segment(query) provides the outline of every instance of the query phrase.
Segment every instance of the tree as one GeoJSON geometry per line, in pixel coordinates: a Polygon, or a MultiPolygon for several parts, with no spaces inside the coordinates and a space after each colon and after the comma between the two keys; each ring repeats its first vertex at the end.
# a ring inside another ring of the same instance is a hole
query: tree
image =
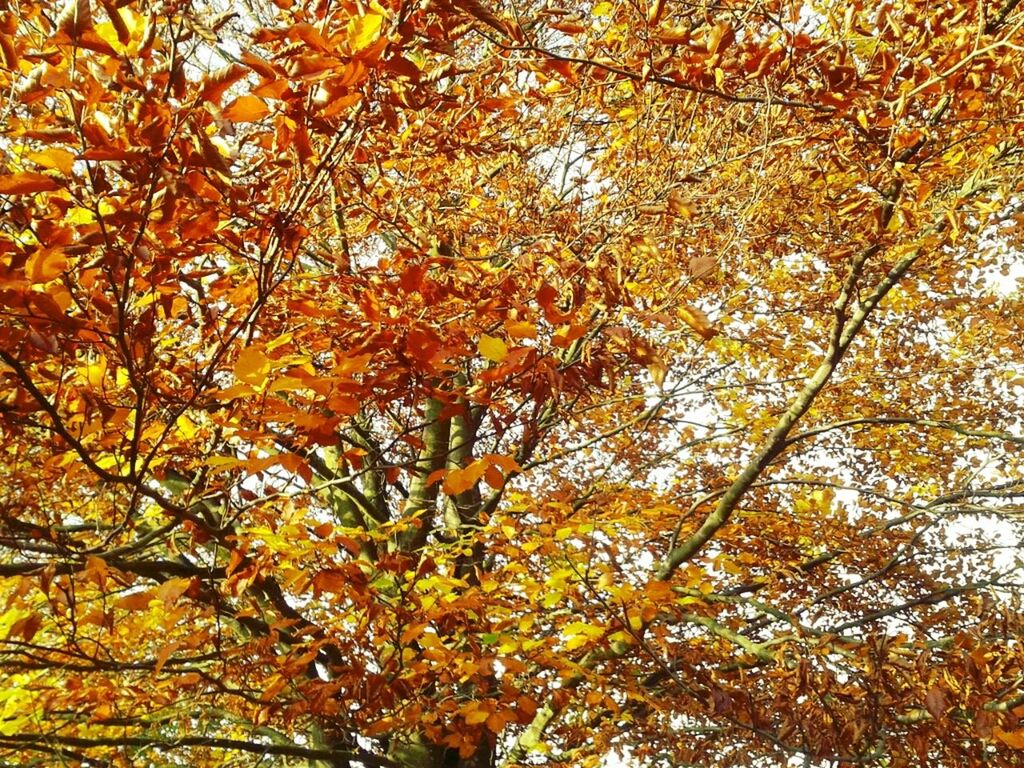
{"type": "Polygon", "coordinates": [[[0,553],[0,752],[13,765],[282,765],[453,768],[560,763],[592,767],[613,755],[636,766],[735,765],[1014,766],[1024,750],[1020,531],[1024,357],[1020,278],[1024,11],[995,2],[569,2],[218,0],[14,2],[2,11],[0,186],[0,553]]]}

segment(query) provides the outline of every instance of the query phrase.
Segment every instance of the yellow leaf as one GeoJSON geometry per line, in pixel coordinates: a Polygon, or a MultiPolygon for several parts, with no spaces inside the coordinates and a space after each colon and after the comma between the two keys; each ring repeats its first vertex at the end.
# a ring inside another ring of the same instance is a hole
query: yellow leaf
{"type": "Polygon", "coordinates": [[[487,721],[491,714],[487,709],[475,709],[465,714],[464,716],[466,724],[473,725],[483,723],[487,721]]]}
{"type": "Polygon", "coordinates": [[[96,389],[102,388],[107,368],[107,362],[104,356],[99,355],[97,359],[87,363],[79,367],[79,373],[89,386],[96,389]]]}
{"type": "Polygon", "coordinates": [[[62,273],[67,264],[66,258],[61,251],[53,249],[39,249],[32,254],[25,264],[26,277],[33,283],[44,283],[54,279],[62,273]]]}
{"type": "Polygon", "coordinates": [[[647,369],[653,381],[659,388],[663,386],[668,370],[666,362],[660,357],[656,357],[647,365],[647,369]]]}
{"type": "Polygon", "coordinates": [[[707,316],[702,310],[684,305],[677,308],[677,315],[681,319],[704,339],[709,340],[715,336],[717,332],[712,326],[707,316]]]}
{"type": "Polygon", "coordinates": [[[487,359],[497,363],[501,362],[508,356],[508,347],[501,339],[484,334],[481,337],[478,346],[480,354],[487,359]]]}
{"type": "Polygon", "coordinates": [[[42,151],[28,153],[28,158],[37,164],[46,168],[56,169],[66,176],[71,174],[73,165],[75,159],[75,155],[68,151],[56,148],[53,148],[42,151]]]}
{"type": "Polygon", "coordinates": [[[352,51],[356,52],[367,48],[378,39],[383,21],[383,16],[375,13],[370,13],[354,19],[349,23],[349,38],[352,51]]]}
{"type": "Polygon", "coordinates": [[[259,347],[249,347],[242,351],[235,364],[234,372],[237,379],[254,386],[260,386],[265,382],[270,371],[270,361],[259,347]]]}
{"type": "Polygon", "coordinates": [[[647,20],[650,25],[656,25],[663,15],[665,4],[664,0],[653,0],[649,4],[647,14],[647,20]]]}
{"type": "Polygon", "coordinates": [[[224,117],[234,122],[254,122],[269,114],[269,108],[263,100],[255,96],[249,95],[243,95],[232,102],[224,111],[224,117]]]}
{"type": "Polygon", "coordinates": [[[197,427],[185,414],[181,414],[176,421],[176,425],[181,433],[187,440],[191,440],[195,435],[197,431],[197,427]]]}

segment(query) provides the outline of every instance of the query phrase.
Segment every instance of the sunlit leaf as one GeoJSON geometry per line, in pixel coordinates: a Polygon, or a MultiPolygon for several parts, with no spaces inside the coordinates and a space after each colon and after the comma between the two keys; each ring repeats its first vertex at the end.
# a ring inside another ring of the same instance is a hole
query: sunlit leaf
{"type": "Polygon", "coordinates": [[[28,158],[34,162],[46,168],[52,168],[57,170],[64,175],[70,175],[72,171],[75,155],[69,151],[55,148],[51,148],[43,151],[29,153],[28,158]]]}
{"type": "Polygon", "coordinates": [[[257,387],[262,385],[266,380],[271,369],[270,360],[259,347],[248,347],[242,351],[238,357],[234,367],[235,376],[243,382],[257,387]]]}
{"type": "Polygon", "coordinates": [[[56,190],[60,188],[59,182],[43,174],[34,172],[21,172],[12,175],[0,176],[0,195],[23,195],[56,190]]]}
{"type": "Polygon", "coordinates": [[[26,275],[32,283],[43,283],[48,282],[56,278],[63,272],[67,265],[67,258],[60,249],[38,249],[27,261],[25,267],[26,275]]]}
{"type": "Polygon", "coordinates": [[[478,343],[478,349],[481,355],[492,362],[500,363],[508,356],[508,348],[505,342],[501,339],[484,334],[481,337],[478,343]]]}
{"type": "Polygon", "coordinates": [[[254,122],[269,114],[269,109],[265,102],[256,96],[244,95],[233,101],[224,111],[224,117],[235,122],[254,122]]]}
{"type": "Polygon", "coordinates": [[[378,39],[384,19],[382,15],[375,13],[369,13],[353,18],[349,25],[349,40],[352,51],[360,51],[368,47],[378,39]]]}

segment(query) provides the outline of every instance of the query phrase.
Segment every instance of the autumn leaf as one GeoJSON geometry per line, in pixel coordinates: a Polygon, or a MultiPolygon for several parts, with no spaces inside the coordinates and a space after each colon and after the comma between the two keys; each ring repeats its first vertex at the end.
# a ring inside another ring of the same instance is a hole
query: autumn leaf
{"type": "Polygon", "coordinates": [[[501,339],[484,334],[480,338],[478,345],[478,350],[481,355],[492,362],[500,363],[508,356],[508,348],[505,342],[501,339]]]}
{"type": "Polygon", "coordinates": [[[368,13],[352,19],[349,25],[349,43],[352,51],[357,52],[367,48],[379,38],[384,16],[374,13],[368,13]]]}
{"type": "Polygon", "coordinates": [[[115,604],[120,609],[133,612],[148,610],[151,602],[154,599],[151,590],[143,590],[128,594],[118,599],[115,604]]]}
{"type": "Polygon", "coordinates": [[[1012,731],[1006,731],[997,726],[993,729],[993,733],[998,740],[1016,750],[1024,750],[1024,730],[1012,731]]]}
{"type": "Polygon", "coordinates": [[[690,306],[682,305],[676,308],[677,316],[704,339],[709,340],[719,333],[712,326],[708,317],[701,309],[690,306]]]}
{"type": "Polygon", "coordinates": [[[259,120],[269,113],[269,109],[265,102],[256,96],[248,95],[242,95],[226,107],[223,113],[224,117],[235,122],[254,122],[259,120]]]}
{"type": "Polygon", "coordinates": [[[692,205],[686,201],[682,194],[679,190],[672,189],[667,198],[668,209],[675,215],[687,219],[693,218],[694,214],[694,209],[692,205]]]}
{"type": "Polygon", "coordinates": [[[587,31],[588,27],[582,23],[571,21],[557,21],[559,22],[554,22],[550,25],[553,29],[570,34],[581,34],[587,31]]]}
{"type": "Polygon", "coordinates": [[[688,26],[663,26],[657,30],[656,35],[659,42],[666,45],[677,45],[686,44],[691,39],[691,28],[688,26]]]}
{"type": "Polygon", "coordinates": [[[218,103],[226,91],[233,85],[247,75],[247,68],[239,64],[231,63],[209,74],[204,81],[201,97],[204,101],[218,103]]]}
{"type": "Polygon", "coordinates": [[[713,257],[694,257],[689,260],[688,269],[691,278],[698,279],[712,273],[717,268],[717,259],[713,257]]]}
{"type": "Polygon", "coordinates": [[[944,716],[946,709],[946,699],[945,694],[941,688],[933,685],[928,691],[925,697],[925,705],[929,713],[936,719],[940,719],[944,716]]]}
{"type": "Polygon", "coordinates": [[[346,590],[349,584],[349,580],[344,573],[334,570],[325,570],[319,572],[313,579],[313,586],[316,594],[324,592],[339,594],[343,594],[346,590]]]}
{"type": "Polygon", "coordinates": [[[647,14],[647,23],[650,25],[656,25],[660,20],[664,12],[665,4],[665,0],[649,0],[647,14]]]}
{"type": "Polygon", "coordinates": [[[442,488],[447,495],[459,495],[471,489],[484,475],[489,465],[486,461],[479,460],[473,462],[465,468],[449,469],[445,475],[442,488]]]}
{"type": "Polygon", "coordinates": [[[537,338],[537,329],[534,323],[523,321],[507,321],[504,326],[505,331],[510,338],[517,339],[529,338],[533,339],[537,338]]]}
{"type": "Polygon", "coordinates": [[[487,709],[478,708],[470,711],[464,715],[465,722],[470,725],[477,725],[485,722],[490,718],[491,714],[487,709]]]}
{"type": "Polygon", "coordinates": [[[37,249],[26,263],[25,268],[26,276],[32,283],[36,284],[48,282],[56,278],[63,272],[67,265],[67,258],[60,249],[37,249]]]}
{"type": "Polygon", "coordinates": [[[52,148],[42,151],[29,153],[28,158],[37,164],[47,168],[57,169],[62,175],[69,176],[72,172],[75,155],[69,151],[56,148],[52,148]]]}
{"type": "Polygon", "coordinates": [[[34,172],[21,172],[12,175],[0,176],[0,194],[7,195],[17,195],[32,194],[40,192],[52,191],[60,188],[60,184],[55,180],[43,174],[34,172]]]}
{"type": "Polygon", "coordinates": [[[258,387],[264,384],[271,370],[270,361],[261,348],[253,346],[245,349],[238,357],[234,367],[234,373],[237,379],[250,385],[258,387]]]}
{"type": "Polygon", "coordinates": [[[655,356],[647,365],[647,369],[650,376],[655,385],[659,388],[663,386],[668,372],[668,364],[660,357],[655,356]]]}
{"type": "Polygon", "coordinates": [[[124,765],[160,759],[182,765],[365,763],[400,768],[443,768],[449,764],[589,768],[622,761],[745,768],[833,758],[890,766],[1019,766],[1022,590],[1008,575],[1020,512],[1022,339],[1019,255],[1024,248],[1020,160],[1024,12],[1018,3],[844,3],[727,3],[441,0],[393,5],[280,0],[256,3],[59,0],[0,9],[5,164],[0,175],[0,592],[0,747],[7,762],[124,765]]]}
{"type": "Polygon", "coordinates": [[[56,19],[56,28],[73,39],[77,38],[93,27],[93,20],[92,9],[90,0],[65,0],[63,7],[56,19]]]}
{"type": "Polygon", "coordinates": [[[7,638],[16,637],[20,637],[25,643],[31,643],[43,624],[43,618],[38,612],[34,612],[15,622],[10,628],[7,633],[7,638]]]}

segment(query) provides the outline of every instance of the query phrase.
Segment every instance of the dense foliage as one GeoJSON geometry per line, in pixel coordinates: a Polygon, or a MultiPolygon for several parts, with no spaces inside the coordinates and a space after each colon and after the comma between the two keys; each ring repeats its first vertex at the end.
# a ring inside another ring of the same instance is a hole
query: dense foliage
{"type": "Polygon", "coordinates": [[[570,766],[1016,766],[1024,754],[1024,658],[1019,515],[1024,494],[1024,327],[1018,250],[1024,237],[1024,14],[1017,1],[570,0],[561,8],[540,0],[8,0],[0,9],[0,761],[21,766],[295,765],[442,768],[562,764],[570,766]]]}

